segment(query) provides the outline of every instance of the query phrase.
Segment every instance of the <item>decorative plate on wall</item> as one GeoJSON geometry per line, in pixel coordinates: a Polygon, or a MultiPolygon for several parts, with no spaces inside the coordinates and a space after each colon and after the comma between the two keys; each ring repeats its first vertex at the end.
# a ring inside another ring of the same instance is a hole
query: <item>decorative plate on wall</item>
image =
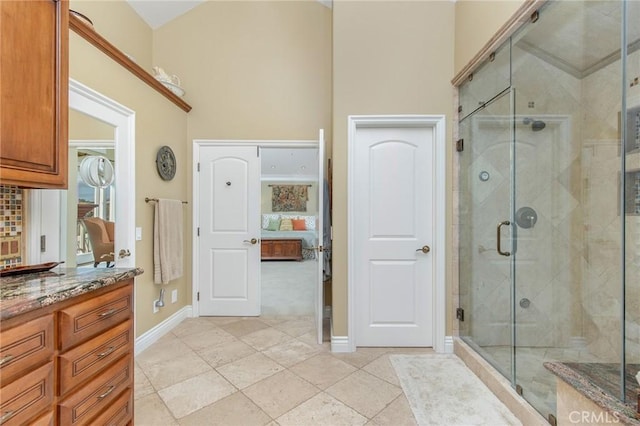
{"type": "Polygon", "coordinates": [[[169,146],[162,146],[158,151],[156,161],[158,173],[163,180],[170,180],[174,178],[176,171],[176,161],[175,156],[172,150],[169,146]]]}

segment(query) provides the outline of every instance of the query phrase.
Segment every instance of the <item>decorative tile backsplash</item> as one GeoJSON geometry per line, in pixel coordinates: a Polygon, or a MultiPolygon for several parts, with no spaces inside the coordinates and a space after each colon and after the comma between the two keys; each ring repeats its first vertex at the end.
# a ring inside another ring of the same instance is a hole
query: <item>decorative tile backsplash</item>
{"type": "Polygon", "coordinates": [[[23,240],[22,236],[23,226],[23,190],[17,187],[11,186],[0,185],[0,212],[2,216],[0,220],[0,269],[22,265],[23,261],[23,240]]]}

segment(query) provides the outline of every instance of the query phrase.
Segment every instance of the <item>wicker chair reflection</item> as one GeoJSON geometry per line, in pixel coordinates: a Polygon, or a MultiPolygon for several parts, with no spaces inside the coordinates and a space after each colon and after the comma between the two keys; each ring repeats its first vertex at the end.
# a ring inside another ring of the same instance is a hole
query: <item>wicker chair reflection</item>
{"type": "Polygon", "coordinates": [[[100,218],[91,217],[83,219],[84,224],[87,231],[94,258],[94,267],[97,267],[100,262],[106,262],[106,267],[111,267],[115,265],[110,265],[114,260],[114,231],[115,223],[113,222],[106,221],[100,218]]]}

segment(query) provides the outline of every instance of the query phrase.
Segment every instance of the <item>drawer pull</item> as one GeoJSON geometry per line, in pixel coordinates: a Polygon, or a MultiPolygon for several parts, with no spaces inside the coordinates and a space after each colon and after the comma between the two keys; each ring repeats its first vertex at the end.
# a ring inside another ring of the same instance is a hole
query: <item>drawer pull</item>
{"type": "Polygon", "coordinates": [[[112,308],[98,315],[101,317],[106,317],[114,314],[115,312],[116,314],[116,309],[114,309],[112,308]]]}
{"type": "MultiPolygon", "coordinates": [[[[14,356],[10,354],[7,355],[0,359],[0,366],[4,365],[4,364],[8,363],[13,360],[14,356]]],[[[1,421],[1,417],[0,419],[1,421]]]]}
{"type": "Polygon", "coordinates": [[[5,411],[0,418],[0,424],[1,424],[8,420],[13,416],[14,412],[15,411],[5,411]]]}
{"type": "Polygon", "coordinates": [[[113,352],[114,352],[115,348],[114,346],[110,346],[106,351],[98,354],[97,355],[98,358],[103,358],[109,355],[113,352]]]}
{"type": "Polygon", "coordinates": [[[102,394],[97,397],[97,399],[102,399],[106,397],[110,394],[115,390],[116,386],[112,385],[113,386],[110,386],[108,390],[102,394]]]}

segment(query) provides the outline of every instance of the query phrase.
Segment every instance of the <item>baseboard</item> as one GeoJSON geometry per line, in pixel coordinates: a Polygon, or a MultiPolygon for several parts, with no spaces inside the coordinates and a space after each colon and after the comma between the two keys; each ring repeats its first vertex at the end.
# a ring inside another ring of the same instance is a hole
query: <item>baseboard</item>
{"type": "Polygon", "coordinates": [[[348,336],[334,336],[332,333],[331,340],[331,352],[336,353],[347,353],[351,352],[348,336]]]}
{"type": "Polygon", "coordinates": [[[330,318],[331,346],[331,352],[338,353],[348,353],[352,352],[352,351],[348,336],[335,336],[333,333],[333,324],[330,318]]]}
{"type": "Polygon", "coordinates": [[[146,349],[179,324],[185,319],[193,316],[191,305],[187,305],[178,311],[137,338],[135,342],[135,355],[137,355],[146,349]]]}
{"type": "Polygon", "coordinates": [[[444,349],[444,353],[451,354],[455,353],[454,352],[454,341],[453,336],[445,336],[444,349]]]}

